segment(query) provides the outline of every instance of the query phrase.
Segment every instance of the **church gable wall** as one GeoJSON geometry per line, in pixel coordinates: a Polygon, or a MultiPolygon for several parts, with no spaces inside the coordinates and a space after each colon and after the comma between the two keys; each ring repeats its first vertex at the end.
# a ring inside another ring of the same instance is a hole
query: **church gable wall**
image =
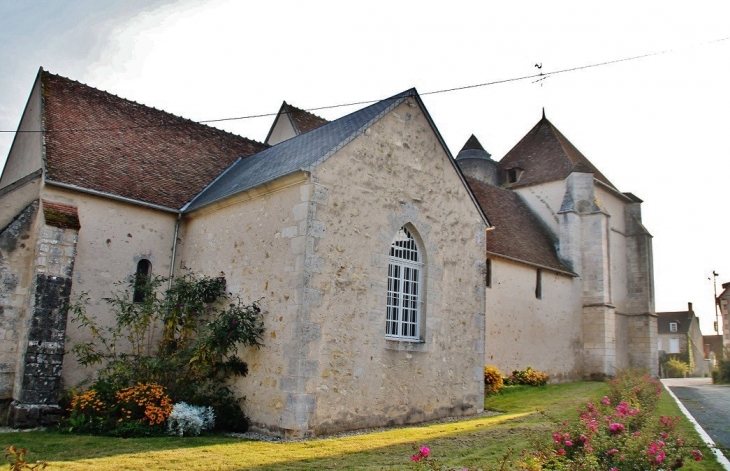
{"type": "Polygon", "coordinates": [[[9,154],[0,178],[0,189],[42,168],[43,146],[44,133],[38,132],[42,129],[41,114],[41,87],[40,80],[36,80],[22,117],[9,154]]]}
{"type": "Polygon", "coordinates": [[[518,187],[513,190],[519,194],[530,208],[542,221],[549,229],[552,234],[557,238],[560,233],[560,224],[559,213],[566,190],[566,185],[565,181],[560,180],[522,187],[518,187]]]}
{"type": "Polygon", "coordinates": [[[313,261],[308,290],[311,300],[304,312],[317,331],[310,348],[316,349],[309,362],[309,375],[299,385],[292,397],[301,399],[293,420],[301,427],[306,419],[314,433],[328,433],[350,428],[416,422],[444,416],[472,414],[482,409],[484,345],[484,280],[485,226],[467,192],[419,107],[411,98],[392,111],[319,166],[313,176],[313,192],[320,196],[313,207],[308,257],[313,261]],[[405,224],[416,240],[424,260],[421,285],[422,309],[421,343],[385,339],[389,252],[395,235],[405,224]]]}

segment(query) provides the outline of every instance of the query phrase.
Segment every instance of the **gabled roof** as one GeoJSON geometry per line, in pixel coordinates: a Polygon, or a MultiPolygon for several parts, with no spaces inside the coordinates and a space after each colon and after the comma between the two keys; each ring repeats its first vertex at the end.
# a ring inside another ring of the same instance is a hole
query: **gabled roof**
{"type": "Polygon", "coordinates": [[[478,202],[494,227],[487,236],[487,253],[493,255],[575,276],[573,272],[559,260],[554,240],[544,225],[534,214],[518,194],[512,191],[486,184],[469,177],[465,177],[478,202]]]}
{"type": "Polygon", "coordinates": [[[658,334],[685,334],[689,332],[691,324],[696,315],[690,310],[688,311],[664,312],[657,312],[658,317],[657,322],[658,334]],[[670,323],[677,323],[677,329],[674,333],[670,329],[670,323]]]}
{"type": "Polygon", "coordinates": [[[295,136],[308,132],[328,123],[329,121],[318,116],[289,104],[284,100],[270,129],[264,142],[268,143],[280,119],[286,119],[292,127],[295,136]]]}
{"type": "Polygon", "coordinates": [[[298,133],[299,134],[303,134],[322,126],[323,125],[328,123],[329,121],[311,113],[284,102],[284,106],[286,106],[290,117],[298,133]]]}
{"type": "Polygon", "coordinates": [[[121,98],[78,82],[41,70],[44,128],[46,132],[45,168],[48,184],[59,183],[174,209],[180,209],[238,158],[245,157],[265,149],[266,145],[121,98]]]}
{"type": "Polygon", "coordinates": [[[510,186],[514,187],[565,179],[573,171],[593,173],[595,178],[611,187],[616,188],[543,114],[541,120],[497,163],[500,170],[519,168],[523,170],[518,181],[510,186]]]}

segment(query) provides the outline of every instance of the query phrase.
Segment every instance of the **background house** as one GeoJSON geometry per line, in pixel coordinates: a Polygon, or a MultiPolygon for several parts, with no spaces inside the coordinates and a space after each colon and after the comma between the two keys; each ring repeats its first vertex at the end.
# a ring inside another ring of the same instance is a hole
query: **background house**
{"type": "Polygon", "coordinates": [[[699,320],[692,309],[692,303],[688,303],[687,311],[665,312],[657,313],[658,317],[658,348],[660,352],[660,364],[673,357],[690,364],[690,376],[705,376],[710,374],[711,367],[705,356],[704,340],[700,329],[699,320]]]}
{"type": "Polygon", "coordinates": [[[716,301],[718,304],[722,318],[722,335],[724,348],[730,349],[730,282],[721,284],[723,291],[718,296],[716,301]]]}
{"type": "Polygon", "coordinates": [[[64,353],[65,341],[84,340],[84,333],[68,323],[61,306],[81,291],[89,293],[88,313],[111,322],[103,299],[142,265],[158,275],[171,276],[185,267],[205,275],[225,274],[228,290],[248,301],[264,298],[266,337],[263,348],[247,353],[250,374],[234,385],[247,398],[245,409],[257,429],[280,436],[306,436],[375,425],[411,423],[439,417],[474,414],[482,409],[485,308],[484,258],[487,221],[415,90],[410,90],[328,123],[320,121],[307,132],[299,121],[275,122],[269,137],[279,135],[282,141],[273,146],[245,139],[156,110],[40,70],[23,116],[17,135],[0,182],[0,271],[6,286],[0,298],[6,335],[1,344],[3,395],[12,425],[27,426],[53,422],[59,412],[55,402],[63,384],[72,385],[91,374],[64,353]]]}
{"type": "Polygon", "coordinates": [[[641,222],[641,200],[630,193],[622,193],[544,116],[499,162],[495,162],[473,135],[456,158],[480,204],[494,226],[487,240],[487,317],[485,361],[507,372],[529,366],[546,372],[558,380],[611,375],[619,368],[638,367],[657,373],[656,318],[654,310],[653,270],[651,236],[641,222]]]}

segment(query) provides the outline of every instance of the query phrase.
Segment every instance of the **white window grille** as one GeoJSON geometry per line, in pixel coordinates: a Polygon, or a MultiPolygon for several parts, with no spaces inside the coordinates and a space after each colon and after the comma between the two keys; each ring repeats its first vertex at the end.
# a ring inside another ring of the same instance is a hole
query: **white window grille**
{"type": "Polygon", "coordinates": [[[670,322],[669,326],[670,328],[670,332],[677,332],[678,326],[679,325],[675,322],[670,322]]]}
{"type": "Polygon", "coordinates": [[[388,274],[386,337],[415,341],[420,340],[421,278],[422,263],[417,244],[415,240],[407,229],[403,226],[397,233],[391,246],[388,274]]]}

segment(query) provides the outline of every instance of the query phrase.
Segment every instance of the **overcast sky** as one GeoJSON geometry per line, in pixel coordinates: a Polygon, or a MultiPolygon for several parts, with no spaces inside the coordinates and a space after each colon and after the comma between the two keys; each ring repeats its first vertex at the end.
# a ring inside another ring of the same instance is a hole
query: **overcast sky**
{"type": "MultiPolygon", "coordinates": [[[[719,272],[718,284],[730,281],[730,219],[728,215],[730,108],[730,5],[725,1],[653,1],[567,2],[563,1],[465,2],[383,1],[353,2],[297,1],[97,0],[0,0],[0,131],[15,130],[39,67],[109,92],[195,120],[205,120],[276,112],[283,99],[304,109],[384,98],[414,86],[421,93],[527,76],[543,71],[550,72],[661,52],[644,58],[558,74],[538,82],[530,79],[423,96],[425,103],[454,156],[473,132],[497,161],[539,120],[542,111],[620,191],[631,192],[643,199],[643,221],[654,237],[656,311],[679,311],[693,301],[704,334],[711,334],[714,320],[712,270],[719,272]]],[[[272,117],[221,122],[218,127],[261,141],[265,139],[272,117]]],[[[0,132],[0,163],[4,162],[14,135],[0,132]]],[[[358,108],[346,107],[314,112],[332,120],[358,108]]]]}

